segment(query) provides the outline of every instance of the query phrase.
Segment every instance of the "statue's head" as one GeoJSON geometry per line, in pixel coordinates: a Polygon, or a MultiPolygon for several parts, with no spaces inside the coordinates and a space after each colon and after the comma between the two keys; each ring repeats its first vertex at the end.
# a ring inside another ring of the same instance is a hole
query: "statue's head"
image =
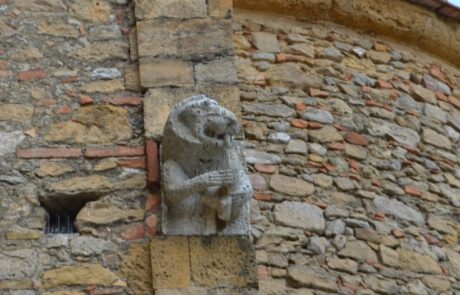
{"type": "Polygon", "coordinates": [[[177,135],[186,140],[198,144],[202,144],[210,146],[222,147],[229,143],[235,135],[239,134],[240,130],[237,118],[233,113],[220,106],[217,102],[203,95],[189,97],[174,108],[168,120],[166,128],[172,128],[177,135]]]}

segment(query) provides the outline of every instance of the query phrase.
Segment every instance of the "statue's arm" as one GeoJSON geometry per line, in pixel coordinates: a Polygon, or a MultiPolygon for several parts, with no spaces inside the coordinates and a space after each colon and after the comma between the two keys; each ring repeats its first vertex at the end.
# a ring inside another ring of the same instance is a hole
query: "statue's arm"
{"type": "Polygon", "coordinates": [[[202,174],[195,177],[191,178],[185,173],[179,164],[173,161],[167,161],[164,165],[164,173],[163,177],[165,188],[169,195],[185,197],[193,193],[197,193],[203,191],[209,187],[213,187],[231,184],[233,181],[233,173],[229,170],[213,171],[202,174]]]}

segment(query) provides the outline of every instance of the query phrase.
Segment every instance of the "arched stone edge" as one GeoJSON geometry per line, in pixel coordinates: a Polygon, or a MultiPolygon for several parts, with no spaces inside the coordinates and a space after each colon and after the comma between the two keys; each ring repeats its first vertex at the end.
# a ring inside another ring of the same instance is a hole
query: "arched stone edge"
{"type": "Polygon", "coordinates": [[[234,8],[276,13],[294,16],[300,19],[310,19],[330,21],[367,32],[372,32],[414,45],[430,53],[440,57],[460,67],[460,22],[440,16],[426,8],[401,0],[376,0],[372,1],[364,0],[247,0],[234,0],[234,8]]]}

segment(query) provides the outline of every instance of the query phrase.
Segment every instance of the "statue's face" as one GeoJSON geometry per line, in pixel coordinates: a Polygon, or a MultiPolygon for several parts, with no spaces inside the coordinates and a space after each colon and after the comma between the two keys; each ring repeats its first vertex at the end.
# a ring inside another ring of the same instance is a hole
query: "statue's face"
{"type": "Polygon", "coordinates": [[[218,147],[222,147],[231,144],[234,135],[238,134],[239,128],[238,121],[234,115],[214,102],[210,102],[203,105],[199,110],[200,116],[196,119],[198,119],[197,133],[196,136],[199,137],[201,142],[208,145],[212,145],[218,147]]]}

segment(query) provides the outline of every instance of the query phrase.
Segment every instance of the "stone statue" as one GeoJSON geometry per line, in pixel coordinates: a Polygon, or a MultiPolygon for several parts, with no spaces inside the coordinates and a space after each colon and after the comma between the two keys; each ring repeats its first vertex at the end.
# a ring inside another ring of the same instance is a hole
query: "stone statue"
{"type": "Polygon", "coordinates": [[[201,95],[191,97],[176,105],[171,112],[165,126],[164,131],[161,151],[162,163],[162,190],[163,232],[167,235],[249,235],[250,202],[252,195],[252,188],[246,173],[242,143],[239,139],[243,139],[242,131],[235,115],[222,107],[215,101],[205,96],[201,95]]]}

